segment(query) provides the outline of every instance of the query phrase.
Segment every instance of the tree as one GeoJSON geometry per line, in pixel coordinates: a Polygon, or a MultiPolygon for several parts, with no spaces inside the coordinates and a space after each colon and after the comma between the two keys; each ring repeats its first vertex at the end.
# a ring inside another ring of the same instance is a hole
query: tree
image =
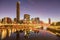
{"type": "Polygon", "coordinates": [[[58,22],[57,21],[56,26],[60,26],[60,22],[58,22]]]}

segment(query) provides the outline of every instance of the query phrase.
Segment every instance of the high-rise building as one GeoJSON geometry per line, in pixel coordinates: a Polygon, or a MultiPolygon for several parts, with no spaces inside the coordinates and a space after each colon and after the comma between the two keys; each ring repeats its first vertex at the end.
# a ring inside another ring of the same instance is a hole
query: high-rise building
{"type": "Polygon", "coordinates": [[[48,24],[51,24],[51,20],[52,19],[48,18],[48,24]]]}
{"type": "Polygon", "coordinates": [[[30,22],[30,15],[28,14],[24,14],[24,18],[23,23],[25,24],[29,24],[30,22]]]}
{"type": "Polygon", "coordinates": [[[28,14],[24,14],[24,20],[29,21],[30,19],[30,15],[28,14]]]}
{"type": "Polygon", "coordinates": [[[17,21],[15,22],[19,23],[20,17],[20,1],[18,1],[16,5],[16,10],[17,14],[16,12],[16,17],[17,21]]]}
{"type": "Polygon", "coordinates": [[[40,23],[40,21],[39,17],[35,17],[37,18],[33,18],[30,20],[34,23],[40,23]]]}
{"type": "Polygon", "coordinates": [[[35,19],[36,23],[40,23],[40,21],[39,17],[36,17],[35,19]]]}
{"type": "Polygon", "coordinates": [[[18,21],[16,20],[18,19],[14,18],[14,22],[18,21]]]}
{"type": "Polygon", "coordinates": [[[1,24],[1,20],[0,18],[0,22],[1,24]]]}
{"type": "Polygon", "coordinates": [[[12,22],[11,18],[7,17],[5,17],[2,19],[2,23],[7,24],[11,24],[12,22]]]}

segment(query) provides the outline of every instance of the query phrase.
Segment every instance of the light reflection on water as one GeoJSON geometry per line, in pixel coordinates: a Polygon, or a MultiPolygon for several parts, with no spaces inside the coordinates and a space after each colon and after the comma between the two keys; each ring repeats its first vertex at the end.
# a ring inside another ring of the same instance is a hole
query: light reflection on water
{"type": "MultiPolygon", "coordinates": [[[[40,37],[47,37],[45,38],[49,39],[47,38],[54,39],[56,37],[49,32],[46,32],[45,30],[41,31],[37,34],[38,33],[30,32],[29,38],[30,37],[31,38],[35,37],[34,38],[38,36],[39,38],[44,39],[40,37]],[[44,34],[44,35],[43,36],[43,34],[44,34]],[[52,37],[53,37],[54,38],[52,38],[52,37]]],[[[16,32],[16,29],[14,29],[10,30],[12,29],[5,30],[7,29],[3,29],[0,33],[1,35],[1,39],[3,39],[7,36],[11,36],[12,33],[14,37],[16,34],[13,32],[16,32]],[[14,34],[15,34],[15,35],[14,36],[14,34]]],[[[23,37],[21,35],[23,35],[23,33],[22,32],[20,36],[23,37]]],[[[25,34],[27,34],[26,31],[25,34]]]]}
{"type": "Polygon", "coordinates": [[[3,30],[0,30],[0,39],[3,39],[8,36],[8,37],[15,32],[16,32],[16,29],[7,29],[9,30],[5,29],[1,29],[3,30]]]}
{"type": "Polygon", "coordinates": [[[6,30],[2,30],[1,35],[1,39],[5,38],[7,34],[6,30]]]}

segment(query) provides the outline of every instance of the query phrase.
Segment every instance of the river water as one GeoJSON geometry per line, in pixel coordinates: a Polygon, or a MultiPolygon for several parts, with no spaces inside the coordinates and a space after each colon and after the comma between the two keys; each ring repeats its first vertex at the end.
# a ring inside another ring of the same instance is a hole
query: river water
{"type": "Polygon", "coordinates": [[[60,40],[59,38],[60,38],[60,37],[57,36],[52,33],[52,32],[46,30],[42,30],[38,32],[40,33],[31,32],[33,31],[29,32],[28,36],[25,35],[25,32],[18,32],[17,34],[16,30],[11,31],[10,29],[7,33],[7,30],[2,29],[4,30],[0,31],[0,40],[4,40],[2,39],[7,40],[60,40]]]}

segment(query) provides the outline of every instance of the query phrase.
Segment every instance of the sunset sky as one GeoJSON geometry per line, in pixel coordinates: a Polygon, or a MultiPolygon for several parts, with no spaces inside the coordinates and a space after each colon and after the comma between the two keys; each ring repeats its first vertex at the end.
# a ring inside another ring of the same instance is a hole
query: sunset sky
{"type": "MultiPolygon", "coordinates": [[[[41,21],[42,19],[44,22],[48,22],[48,18],[51,18],[52,21],[60,21],[60,1],[58,0],[20,0],[18,1],[20,1],[20,19],[23,19],[25,13],[26,14],[30,14],[31,19],[32,18],[39,17],[41,21]]],[[[16,17],[16,3],[18,0],[5,0],[0,0],[0,19],[2,19],[4,17],[8,17],[12,18],[12,19],[16,17]]]]}

